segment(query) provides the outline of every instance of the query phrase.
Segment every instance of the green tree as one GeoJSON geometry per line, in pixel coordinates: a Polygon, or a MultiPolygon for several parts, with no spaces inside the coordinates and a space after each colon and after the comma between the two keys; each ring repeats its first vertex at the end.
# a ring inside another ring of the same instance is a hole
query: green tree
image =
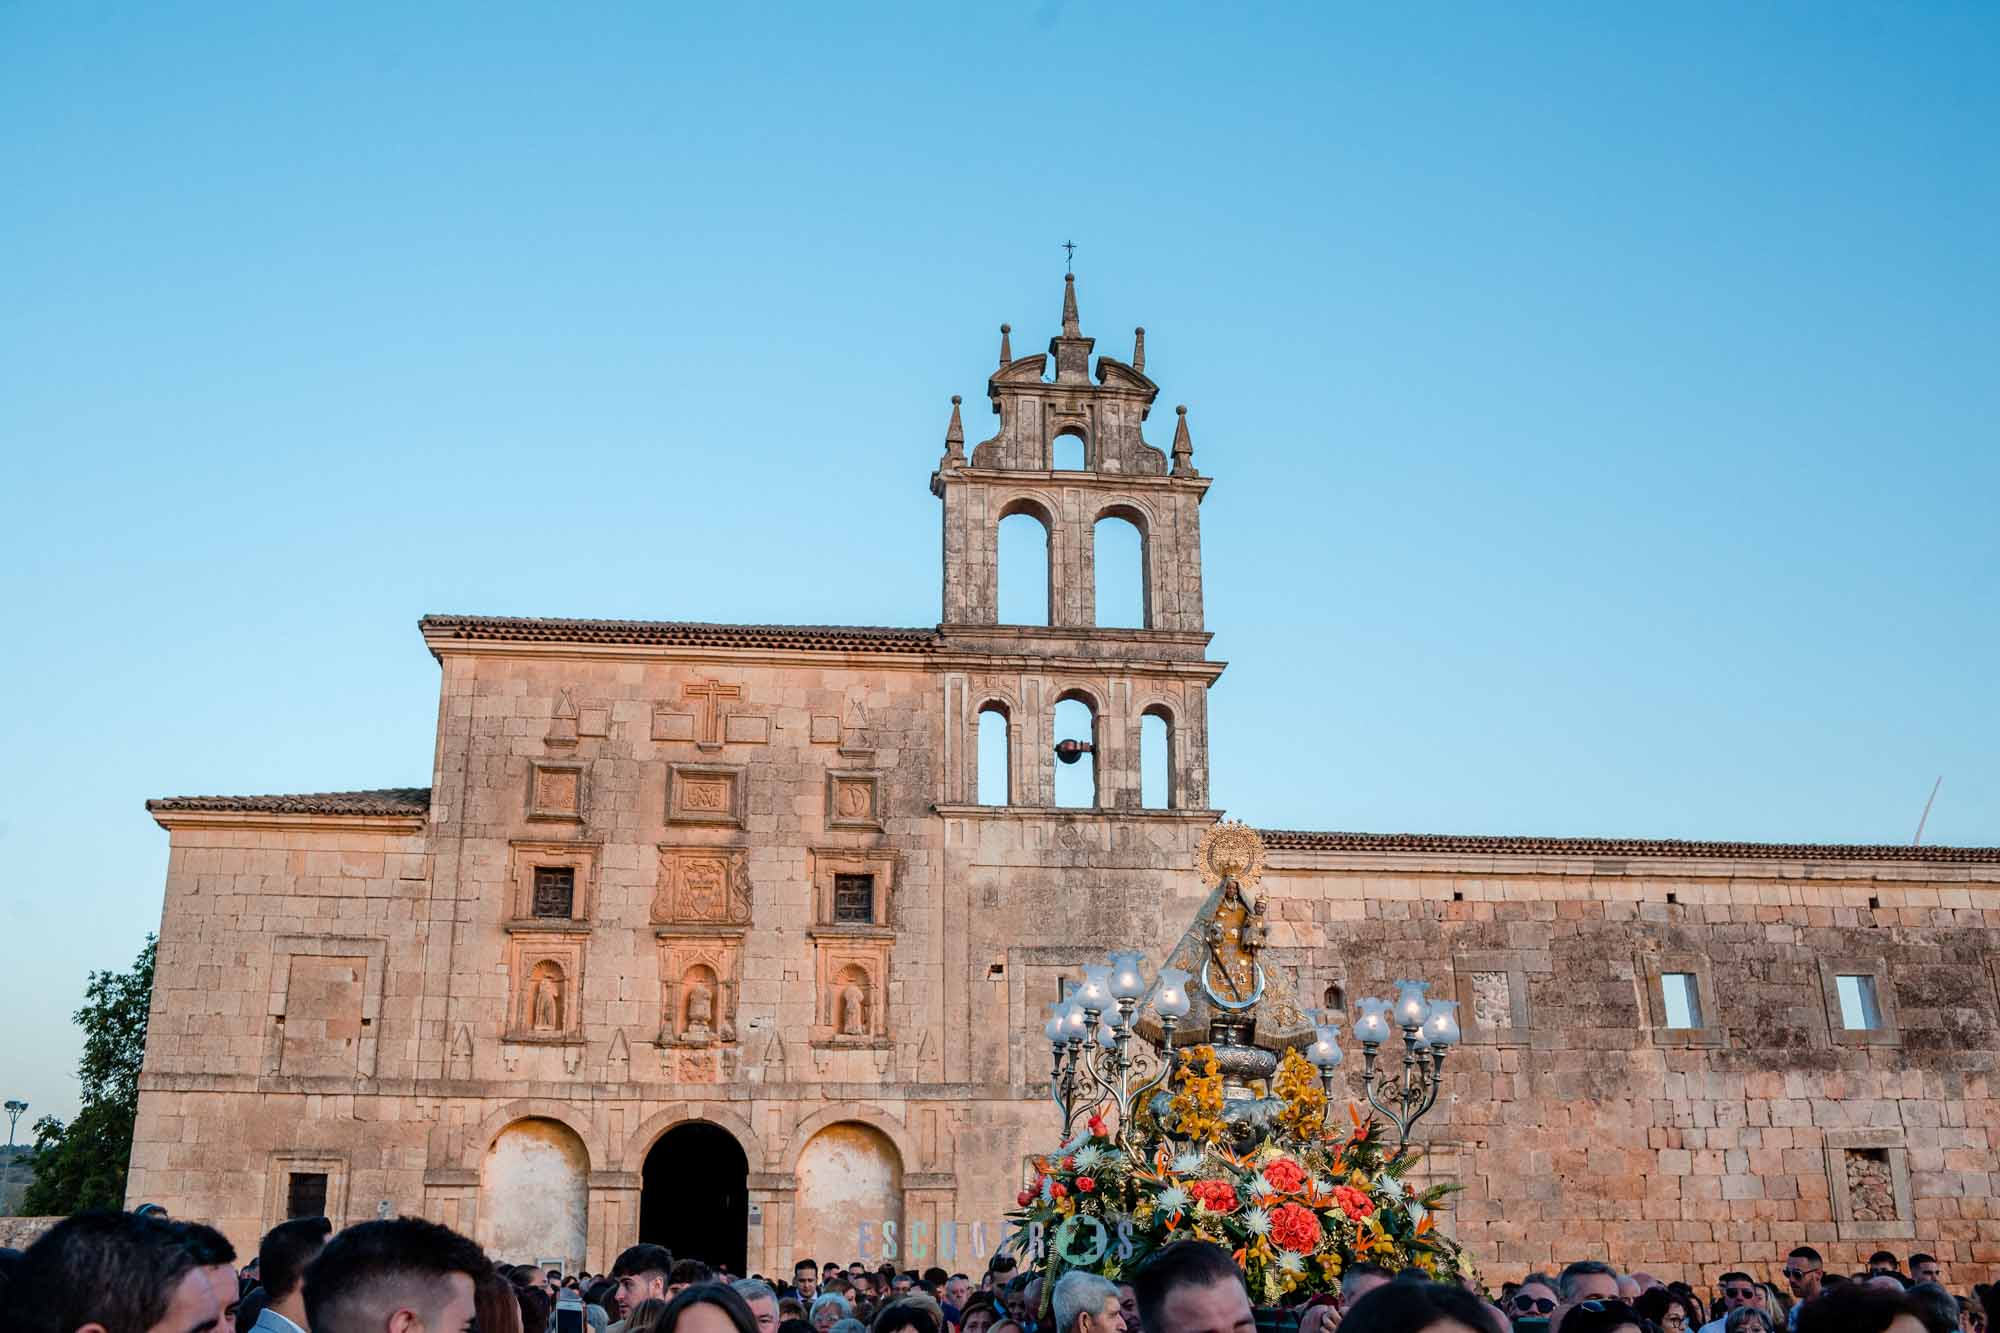
{"type": "Polygon", "coordinates": [[[92,1207],[120,1207],[123,1203],[135,1125],[139,1074],[144,1052],[156,957],[156,938],[150,934],[130,970],[90,973],[85,1005],[72,1016],[84,1032],[84,1046],[77,1070],[82,1092],[79,1114],[67,1124],[52,1115],[35,1122],[34,1179],[22,1207],[30,1215],[61,1215],[92,1207]]]}

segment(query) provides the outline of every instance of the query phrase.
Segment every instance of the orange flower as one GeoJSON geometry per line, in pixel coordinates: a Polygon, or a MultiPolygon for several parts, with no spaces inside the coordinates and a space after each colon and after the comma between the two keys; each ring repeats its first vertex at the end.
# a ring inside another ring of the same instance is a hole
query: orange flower
{"type": "Polygon", "coordinates": [[[1295,1193],[1304,1187],[1310,1176],[1299,1163],[1288,1157],[1280,1157],[1267,1164],[1262,1173],[1265,1180],[1276,1190],[1282,1193],[1295,1193]]]}
{"type": "Polygon", "coordinates": [[[1297,1203],[1284,1203],[1271,1213],[1270,1237],[1278,1246],[1307,1255],[1320,1243],[1322,1233],[1318,1218],[1311,1210],[1297,1203]]]}
{"type": "Polygon", "coordinates": [[[1223,1180],[1213,1179],[1194,1182],[1187,1187],[1192,1197],[1211,1211],[1223,1213],[1234,1211],[1239,1204],[1233,1184],[1223,1180]]]}
{"type": "Polygon", "coordinates": [[[1332,1193],[1335,1200],[1350,1219],[1358,1221],[1374,1212],[1374,1203],[1365,1193],[1350,1186],[1342,1185],[1334,1188],[1332,1193]]]}

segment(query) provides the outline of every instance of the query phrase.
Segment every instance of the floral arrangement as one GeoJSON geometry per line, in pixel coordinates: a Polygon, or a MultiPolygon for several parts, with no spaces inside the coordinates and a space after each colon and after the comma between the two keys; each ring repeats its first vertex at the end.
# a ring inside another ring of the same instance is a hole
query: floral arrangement
{"type": "Polygon", "coordinates": [[[1346,1265],[1361,1259],[1449,1278],[1472,1269],[1457,1245],[1437,1232],[1434,1211],[1457,1186],[1443,1183],[1417,1192],[1403,1181],[1421,1153],[1393,1156],[1375,1119],[1349,1105],[1350,1125],[1328,1126],[1322,1079],[1296,1051],[1287,1051],[1270,1085],[1281,1106],[1274,1126],[1246,1149],[1232,1145],[1223,1112],[1222,1080],[1213,1047],[1199,1046],[1180,1052],[1164,1116],[1133,1125],[1131,1152],[1120,1147],[1099,1116],[1091,1116],[1084,1132],[1052,1154],[1032,1160],[1037,1178],[1017,1196],[1015,1244],[1047,1277],[1046,1293],[1063,1271],[1079,1267],[1114,1279],[1137,1268],[1158,1247],[1183,1239],[1206,1239],[1229,1249],[1244,1274],[1254,1301],[1267,1304],[1332,1289],[1346,1265]]]}

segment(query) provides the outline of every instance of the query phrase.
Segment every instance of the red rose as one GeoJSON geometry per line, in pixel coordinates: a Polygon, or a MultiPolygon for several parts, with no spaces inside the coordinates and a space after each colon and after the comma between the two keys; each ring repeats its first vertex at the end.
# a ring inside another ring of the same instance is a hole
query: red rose
{"type": "Polygon", "coordinates": [[[1105,1132],[1105,1123],[1100,1115],[1094,1114],[1087,1120],[1087,1125],[1091,1133],[1095,1136],[1103,1136],[1105,1132]]]}
{"type": "Polygon", "coordinates": [[[1343,1210],[1350,1218],[1357,1221],[1371,1214],[1374,1210],[1373,1201],[1363,1192],[1345,1185],[1334,1187],[1333,1196],[1343,1210]]]}
{"type": "Polygon", "coordinates": [[[1079,1191],[1086,1193],[1093,1192],[1097,1186],[1093,1177],[1086,1175],[1076,1177],[1075,1183],[1079,1191]]]}
{"type": "Polygon", "coordinates": [[[1065,1156],[1062,1160],[1061,1165],[1064,1170],[1075,1170],[1075,1159],[1073,1155],[1071,1156],[1065,1156]]]}
{"type": "Polygon", "coordinates": [[[1017,1205],[1024,1208],[1030,1205],[1036,1195],[1033,1190],[1024,1189],[1017,1196],[1017,1205]]]}
{"type": "Polygon", "coordinates": [[[1271,1214],[1270,1237],[1281,1247],[1303,1254],[1310,1254],[1321,1241],[1321,1226],[1315,1213],[1301,1204],[1289,1202],[1277,1207],[1271,1214]]]}
{"type": "Polygon", "coordinates": [[[1219,1179],[1193,1182],[1188,1188],[1191,1195],[1200,1203],[1211,1211],[1223,1213],[1234,1211],[1239,1206],[1235,1190],[1231,1183],[1219,1179]]]}
{"type": "Polygon", "coordinates": [[[1264,1166],[1262,1175],[1272,1188],[1282,1193],[1295,1193],[1304,1187],[1309,1177],[1304,1168],[1293,1159],[1280,1157],[1264,1166]]]}
{"type": "Polygon", "coordinates": [[[1052,1196],[1059,1199],[1065,1197],[1068,1191],[1062,1182],[1057,1181],[1052,1183],[1050,1187],[1052,1196]]]}

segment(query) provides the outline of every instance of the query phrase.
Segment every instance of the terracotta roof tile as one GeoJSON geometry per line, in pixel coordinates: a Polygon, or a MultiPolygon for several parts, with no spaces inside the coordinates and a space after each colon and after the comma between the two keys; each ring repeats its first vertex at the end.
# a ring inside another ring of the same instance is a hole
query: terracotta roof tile
{"type": "Polygon", "coordinates": [[[461,640],[808,650],[813,651],[862,651],[925,654],[935,652],[939,641],[935,629],[857,626],[720,624],[715,623],[432,615],[421,618],[420,628],[424,634],[461,640]]]}
{"type": "Polygon", "coordinates": [[[1549,856],[1587,856],[1607,858],[1768,859],[1820,861],[1856,860],[2000,864],[2000,847],[1808,844],[1597,838],[1329,832],[1259,829],[1269,849],[1291,851],[1549,856]]]}
{"type": "Polygon", "coordinates": [[[380,816],[424,815],[428,811],[431,792],[429,788],[389,788],[363,791],[254,796],[188,796],[147,800],[147,809],[152,812],[195,811],[335,815],[380,816]]]}

